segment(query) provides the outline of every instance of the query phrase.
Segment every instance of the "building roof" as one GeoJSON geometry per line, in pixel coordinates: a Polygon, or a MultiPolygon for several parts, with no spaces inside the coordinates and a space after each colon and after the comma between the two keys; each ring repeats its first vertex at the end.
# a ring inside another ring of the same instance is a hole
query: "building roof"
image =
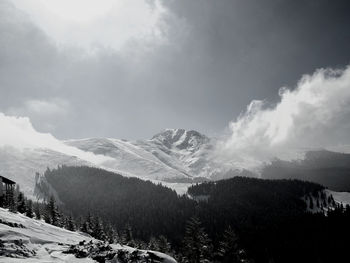
{"type": "Polygon", "coordinates": [[[3,183],[8,184],[17,184],[15,182],[7,178],[0,175],[1,178],[3,183]]]}

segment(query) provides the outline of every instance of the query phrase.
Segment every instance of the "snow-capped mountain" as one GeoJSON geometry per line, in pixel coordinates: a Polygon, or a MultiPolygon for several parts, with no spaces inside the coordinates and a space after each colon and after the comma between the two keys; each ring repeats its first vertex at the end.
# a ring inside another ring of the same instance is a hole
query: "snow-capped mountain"
{"type": "Polygon", "coordinates": [[[225,171],[225,165],[216,161],[212,155],[212,151],[215,141],[196,131],[180,129],[168,129],[147,140],[128,141],[126,140],[107,138],[95,138],[76,140],[70,140],[65,142],[67,145],[76,147],[81,150],[108,157],[112,159],[103,163],[104,167],[117,171],[121,174],[135,176],[146,179],[157,180],[168,182],[191,182],[195,179],[204,178],[213,178],[223,171],[225,171]]]}
{"type": "Polygon", "coordinates": [[[41,133],[36,131],[27,118],[21,118],[11,117],[0,114],[0,121],[2,128],[0,132],[0,174],[13,180],[17,183],[28,197],[35,198],[36,196],[34,192],[37,172],[41,174],[48,168],[55,168],[59,165],[69,165],[76,166],[84,165],[100,167],[127,176],[132,176],[155,181],[165,182],[168,186],[178,189],[180,183],[188,183],[205,178],[214,178],[224,170],[230,170],[224,164],[216,162],[211,156],[215,141],[196,131],[187,131],[183,129],[168,129],[154,136],[148,140],[129,141],[120,139],[100,138],[60,141],[50,134],[41,133]]]}

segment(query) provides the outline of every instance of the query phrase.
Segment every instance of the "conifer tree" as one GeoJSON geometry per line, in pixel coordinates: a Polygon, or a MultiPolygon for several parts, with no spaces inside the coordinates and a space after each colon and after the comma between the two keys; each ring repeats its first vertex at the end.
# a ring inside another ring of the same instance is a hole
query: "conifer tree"
{"type": "Polygon", "coordinates": [[[55,200],[53,196],[51,196],[49,201],[46,207],[45,220],[47,222],[51,224],[56,226],[60,226],[60,217],[59,213],[57,209],[55,200]]]}
{"type": "Polygon", "coordinates": [[[94,237],[100,240],[106,240],[106,236],[104,232],[102,222],[100,218],[97,218],[95,221],[95,223],[93,229],[93,237],[94,237]]]}
{"type": "Polygon", "coordinates": [[[159,251],[164,253],[169,254],[171,251],[171,245],[167,238],[165,236],[161,235],[158,239],[158,243],[159,251]]]}
{"type": "Polygon", "coordinates": [[[190,263],[200,263],[205,261],[210,260],[211,254],[211,247],[210,240],[208,236],[205,232],[203,226],[202,228],[201,223],[197,217],[192,217],[188,222],[186,227],[184,241],[183,239],[184,247],[184,253],[186,260],[190,263]]]}
{"type": "Polygon", "coordinates": [[[309,202],[309,208],[311,211],[314,207],[313,200],[311,196],[310,195],[309,202]]]}
{"type": "Polygon", "coordinates": [[[24,212],[25,214],[26,208],[26,207],[24,195],[22,192],[18,192],[17,199],[17,210],[18,212],[23,214],[24,212]]]}
{"type": "Polygon", "coordinates": [[[76,228],[72,215],[70,215],[67,220],[66,227],[67,229],[71,231],[75,231],[76,229],[76,228]]]}
{"type": "Polygon", "coordinates": [[[13,188],[9,187],[11,188],[6,191],[6,199],[7,207],[10,209],[8,210],[15,213],[16,211],[17,213],[17,208],[14,195],[14,191],[13,188]]]}
{"type": "Polygon", "coordinates": [[[160,250],[159,246],[158,241],[155,237],[151,237],[148,244],[147,249],[150,250],[156,251],[160,251],[160,250]]]}
{"type": "Polygon", "coordinates": [[[81,231],[91,235],[93,234],[93,218],[90,212],[89,212],[86,219],[83,223],[81,227],[81,231]]]}
{"type": "Polygon", "coordinates": [[[122,232],[120,239],[121,243],[124,245],[133,246],[131,247],[135,246],[135,242],[133,238],[133,235],[131,226],[128,223],[125,228],[122,232]]]}
{"type": "Polygon", "coordinates": [[[107,224],[105,227],[104,231],[106,235],[107,241],[111,244],[118,242],[118,235],[114,228],[110,225],[112,224],[107,224]]]}
{"type": "Polygon", "coordinates": [[[32,200],[27,200],[26,205],[25,213],[27,217],[33,218],[33,207],[32,200]]]}
{"type": "Polygon", "coordinates": [[[41,218],[41,211],[39,203],[36,202],[34,206],[34,212],[36,219],[40,220],[41,218]]]}
{"type": "Polygon", "coordinates": [[[223,235],[223,238],[219,245],[218,254],[220,261],[220,262],[229,263],[235,263],[248,262],[245,251],[239,247],[239,243],[238,242],[239,240],[237,235],[235,231],[229,226],[225,231],[223,235]]]}

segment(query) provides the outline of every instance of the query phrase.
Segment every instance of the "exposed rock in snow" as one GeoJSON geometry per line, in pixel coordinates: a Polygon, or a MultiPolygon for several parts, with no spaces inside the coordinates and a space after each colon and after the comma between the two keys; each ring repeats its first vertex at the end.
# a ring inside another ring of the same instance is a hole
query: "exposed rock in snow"
{"type": "Polygon", "coordinates": [[[81,242],[76,245],[72,245],[63,253],[70,254],[74,254],[78,258],[85,258],[89,257],[99,262],[113,262],[117,263],[128,262],[154,262],[173,263],[177,262],[172,258],[164,254],[155,251],[143,250],[136,249],[126,246],[111,244],[99,241],[95,242],[92,241],[88,242],[81,242]]]}
{"type": "Polygon", "coordinates": [[[17,262],[30,262],[34,263],[49,262],[123,262],[121,258],[128,258],[137,257],[140,263],[145,262],[151,262],[150,259],[154,259],[154,262],[177,263],[174,259],[162,253],[151,251],[138,250],[130,247],[117,244],[108,244],[94,239],[83,233],[70,231],[45,223],[45,222],[29,218],[21,214],[12,213],[5,209],[0,208],[0,262],[8,263],[17,262]]]}
{"type": "Polygon", "coordinates": [[[221,162],[212,155],[212,150],[215,144],[215,141],[196,131],[187,131],[183,129],[168,129],[147,140],[128,141],[126,140],[101,138],[94,138],[78,140],[72,140],[66,141],[66,144],[73,146],[85,151],[89,151],[100,155],[104,155],[113,159],[113,160],[102,163],[104,167],[117,171],[123,175],[133,175],[141,178],[166,182],[177,183],[183,183],[215,178],[220,174],[227,174],[228,171],[232,171],[236,169],[221,162]]]}
{"type": "Polygon", "coordinates": [[[60,165],[78,166],[82,165],[95,166],[118,173],[124,176],[137,177],[158,182],[167,183],[168,187],[178,190],[179,183],[188,184],[205,180],[220,179],[240,173],[240,169],[235,168],[216,159],[212,154],[215,141],[196,131],[187,131],[183,129],[168,129],[156,135],[152,139],[146,140],[131,141],[116,139],[100,138],[60,141],[51,135],[37,132],[26,118],[17,118],[0,115],[0,119],[6,127],[5,131],[0,131],[0,174],[13,180],[18,184],[27,197],[34,199],[38,198],[34,192],[36,172],[43,173],[48,167],[53,169],[60,165]],[[16,141],[16,133],[20,137],[20,141],[16,141]]]}
{"type": "MultiPolygon", "coordinates": [[[[0,262],[61,262],[64,260],[71,262],[80,262],[78,261],[70,261],[71,258],[76,258],[72,255],[66,255],[62,253],[69,245],[78,243],[83,240],[92,240],[92,238],[81,233],[73,232],[57,227],[53,226],[41,221],[29,218],[21,214],[12,213],[5,209],[0,208],[0,218],[2,222],[0,225],[0,238],[1,242],[0,253],[0,262]],[[22,227],[16,227],[15,224],[16,224],[22,227]]],[[[82,262],[90,262],[88,261],[79,261],[82,262]]]]}

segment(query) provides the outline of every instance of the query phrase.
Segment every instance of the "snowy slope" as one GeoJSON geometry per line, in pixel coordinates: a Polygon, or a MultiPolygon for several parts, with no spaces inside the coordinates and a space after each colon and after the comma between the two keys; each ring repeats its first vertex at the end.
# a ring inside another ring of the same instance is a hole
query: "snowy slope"
{"type": "Polygon", "coordinates": [[[29,197],[33,197],[34,184],[36,171],[42,173],[47,167],[54,168],[61,164],[72,165],[94,165],[98,166],[109,159],[108,157],[83,151],[65,144],[50,134],[46,133],[41,133],[35,130],[28,118],[7,116],[0,112],[0,174],[13,180],[18,183],[24,192],[29,197]]]}
{"type": "Polygon", "coordinates": [[[89,165],[90,163],[73,156],[67,155],[47,149],[38,148],[34,149],[18,149],[11,147],[0,147],[0,174],[15,181],[21,188],[25,195],[31,198],[34,198],[35,175],[37,172],[42,173],[48,168],[46,167],[54,168],[61,164],[72,165],[89,165]]]}
{"type": "Polygon", "coordinates": [[[215,142],[207,137],[195,131],[187,131],[183,129],[168,129],[147,140],[143,140],[131,141],[108,138],[94,138],[78,140],[70,140],[65,142],[67,145],[76,147],[82,150],[92,152],[96,154],[105,155],[114,159],[103,163],[105,167],[116,170],[125,175],[132,175],[147,179],[169,182],[188,182],[195,178],[203,177],[212,179],[223,173],[233,169],[233,167],[229,167],[212,156],[212,151],[215,142]]]}
{"type": "Polygon", "coordinates": [[[61,253],[67,247],[59,244],[76,244],[83,240],[90,240],[92,239],[79,233],[70,231],[47,224],[43,222],[25,217],[24,215],[11,213],[4,209],[0,208],[0,219],[9,223],[16,223],[21,225],[25,228],[19,227],[13,227],[0,223],[0,236],[2,241],[5,245],[6,250],[16,249],[23,250],[34,251],[36,255],[31,255],[30,259],[25,257],[21,258],[0,257],[0,262],[81,262],[95,262],[91,260],[77,259],[72,255],[66,255],[61,253]],[[24,247],[18,248],[18,243],[23,243],[24,247]]]}
{"type": "Polygon", "coordinates": [[[332,195],[336,203],[346,205],[350,205],[350,192],[340,192],[332,191],[328,189],[325,190],[328,195],[332,195]]]}
{"type": "MultiPolygon", "coordinates": [[[[23,215],[12,213],[5,209],[0,208],[0,239],[2,243],[0,247],[0,262],[8,263],[13,262],[36,262],[40,263],[45,262],[97,262],[89,258],[77,258],[72,254],[62,253],[69,248],[69,245],[76,245],[81,241],[85,240],[87,242],[91,241],[98,242],[83,233],[73,232],[50,225],[42,221],[31,219],[23,215]]],[[[163,260],[164,263],[177,263],[174,259],[164,254],[157,252],[151,252],[163,260]]],[[[130,253],[136,250],[135,249],[117,244],[110,245],[114,251],[124,250],[130,253]]],[[[139,250],[139,252],[145,254],[150,253],[147,251],[139,250]]]]}
{"type": "Polygon", "coordinates": [[[99,138],[77,140],[61,141],[50,134],[36,131],[28,118],[6,116],[0,112],[0,174],[15,181],[29,198],[36,198],[34,190],[36,173],[42,173],[48,168],[54,169],[59,165],[88,165],[110,170],[125,176],[132,176],[157,182],[163,182],[177,191],[180,186],[182,194],[184,186],[178,184],[187,184],[192,183],[193,179],[200,180],[204,178],[215,179],[222,179],[229,170],[231,177],[233,168],[219,161],[212,156],[215,141],[195,131],[187,131],[183,129],[168,129],[154,136],[148,140],[129,141],[117,139],[99,138]]]}

